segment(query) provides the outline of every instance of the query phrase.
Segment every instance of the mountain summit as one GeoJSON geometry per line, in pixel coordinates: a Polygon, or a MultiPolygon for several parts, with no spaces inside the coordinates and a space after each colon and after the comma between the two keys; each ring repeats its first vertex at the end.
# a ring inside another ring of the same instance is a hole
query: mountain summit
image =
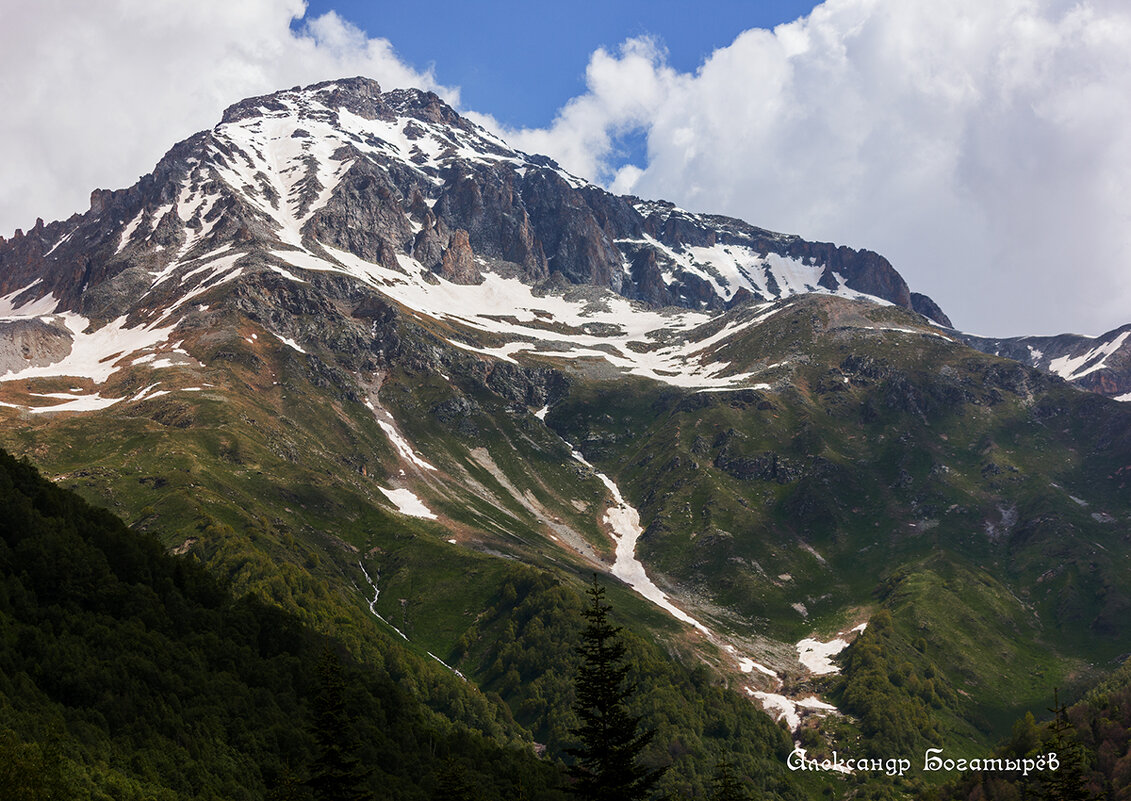
{"type": "Polygon", "coordinates": [[[38,279],[33,295],[55,294],[61,308],[99,317],[116,316],[131,306],[130,298],[210,262],[248,265],[252,253],[266,266],[284,266],[311,256],[335,264],[328,247],[396,272],[428,271],[457,284],[479,284],[486,272],[534,283],[600,286],[653,307],[721,310],[743,300],[767,301],[807,291],[873,297],[920,312],[947,326],[950,322],[930,299],[913,293],[888,262],[876,254],[765,231],[734,219],[686,212],[668,203],[615,196],[564,171],[550,159],[518,152],[491,133],[461,117],[435,95],[411,89],[383,93],[373,80],[354,77],[244,100],[227,109],[219,125],[175,145],[151,173],[127,190],[94,190],[89,212],[0,241],[0,295],[9,295],[38,279]]]}

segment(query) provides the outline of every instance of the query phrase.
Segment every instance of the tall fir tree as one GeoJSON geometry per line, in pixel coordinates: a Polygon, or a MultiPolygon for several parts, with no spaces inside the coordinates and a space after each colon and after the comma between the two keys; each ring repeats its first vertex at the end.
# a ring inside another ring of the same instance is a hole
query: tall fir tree
{"type": "Polygon", "coordinates": [[[315,755],[307,782],[316,801],[369,801],[374,797],[365,785],[368,773],[360,763],[352,720],[346,701],[346,680],[341,662],[337,654],[327,646],[318,667],[320,688],[313,704],[312,732],[315,740],[315,755]]]}
{"type": "Polygon", "coordinates": [[[1095,801],[1096,796],[1089,787],[1087,757],[1086,750],[1076,737],[1075,728],[1068,719],[1066,707],[1059,703],[1058,687],[1054,692],[1054,707],[1049,710],[1055,714],[1047,726],[1051,735],[1046,741],[1045,748],[1052,753],[1057,753],[1059,769],[1043,774],[1039,797],[1048,801],[1095,801]]]}
{"type": "Polygon", "coordinates": [[[626,646],[620,635],[621,629],[610,622],[608,614],[612,608],[604,600],[605,590],[595,580],[587,592],[590,602],[583,614],[587,622],[578,651],[583,659],[575,681],[576,692],[575,711],[582,724],[571,732],[581,744],[566,751],[576,759],[569,771],[574,780],[572,791],[585,801],[634,801],[645,798],[667,768],[649,769],[638,764],[639,754],[654,737],[655,731],[641,730],[640,717],[629,714],[628,703],[636,687],[628,681],[629,669],[625,661],[626,646]]]}

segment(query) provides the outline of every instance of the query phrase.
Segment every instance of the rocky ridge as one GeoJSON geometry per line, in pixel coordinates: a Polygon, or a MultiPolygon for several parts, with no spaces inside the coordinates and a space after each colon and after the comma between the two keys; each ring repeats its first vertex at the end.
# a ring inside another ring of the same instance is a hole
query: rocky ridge
{"type": "Polygon", "coordinates": [[[1081,388],[1123,401],[1131,401],[1131,323],[1096,337],[1071,334],[1052,336],[1030,336],[999,339],[966,334],[961,335],[961,339],[970,346],[985,353],[1006,357],[1060,377],[1081,388]]]}

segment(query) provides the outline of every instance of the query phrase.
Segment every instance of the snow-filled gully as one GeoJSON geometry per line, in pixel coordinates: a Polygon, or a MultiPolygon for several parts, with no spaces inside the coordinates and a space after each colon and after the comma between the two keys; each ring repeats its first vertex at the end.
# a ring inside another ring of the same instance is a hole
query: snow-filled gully
{"type": "MultiPolygon", "coordinates": [[[[625,501],[618,487],[609,477],[597,470],[577,450],[571,450],[572,457],[589,468],[611,493],[614,503],[606,512],[604,520],[611,530],[616,546],[612,574],[626,583],[638,594],[666,611],[674,617],[700,631],[707,639],[733,658],[741,672],[747,674],[757,671],[773,679],[778,689],[784,684],[777,672],[740,653],[737,648],[702,623],[673,604],[648,576],[643,565],[635,556],[636,543],[643,532],[638,511],[625,501]]],[[[837,712],[836,707],[812,696],[796,699],[777,693],[758,691],[748,685],[745,689],[748,696],[759,701],[767,713],[776,720],[785,720],[791,731],[797,731],[801,722],[802,710],[818,714],[837,712]]],[[[827,659],[845,647],[849,642],[838,638],[826,644],[808,638],[798,643],[799,661],[815,675],[838,671],[827,659]]],[[[853,631],[863,630],[862,625],[853,631]]]]}

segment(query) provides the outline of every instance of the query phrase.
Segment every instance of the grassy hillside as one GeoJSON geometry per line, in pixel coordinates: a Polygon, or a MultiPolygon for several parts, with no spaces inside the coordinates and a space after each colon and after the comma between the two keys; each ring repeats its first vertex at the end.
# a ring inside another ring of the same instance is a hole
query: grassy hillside
{"type": "MultiPolygon", "coordinates": [[[[573,446],[616,481],[647,527],[637,549],[649,572],[697,615],[746,642],[767,642],[790,688],[823,687],[788,660],[802,636],[833,634],[884,609],[893,622],[883,647],[895,662],[888,679],[916,677],[930,723],[950,745],[965,752],[987,746],[1055,686],[1086,680],[1123,651],[1131,583],[1123,538],[1131,513],[1124,486],[1131,459],[1131,410],[1021,367],[965,348],[902,310],[816,296],[781,303],[759,324],[711,346],[710,357],[752,374],[760,389],[699,393],[540,353],[517,366],[448,346],[411,319],[342,295],[357,307],[325,322],[320,313],[294,311],[283,328],[303,335],[304,354],[263,333],[254,316],[231,311],[184,346],[200,360],[166,384],[203,388],[115,406],[98,414],[32,415],[1,408],[0,440],[65,485],[121,514],[135,530],[157,532],[166,546],[199,561],[241,593],[250,593],[344,643],[356,660],[377,667],[446,718],[499,740],[529,740],[561,748],[572,656],[567,648],[531,649],[548,628],[567,632],[565,601],[610,562],[612,542],[602,528],[608,491],[568,454],[573,446]],[[438,517],[434,520],[398,513],[380,488],[407,487],[438,517]],[[381,363],[353,339],[354,317],[380,331],[381,363]],[[381,424],[393,425],[423,465],[406,455],[381,424]],[[555,589],[523,590],[548,580],[555,589]],[[468,685],[439,660],[473,680],[468,685]]],[[[706,787],[711,761],[757,730],[749,771],[779,746],[745,699],[721,690],[726,674],[695,675],[701,660],[672,619],[620,587],[614,589],[618,613],[651,654],[666,654],[654,680],[671,691],[652,717],[681,788],[706,787]],[[742,725],[714,727],[699,709],[724,709],[742,725]],[[663,722],[686,719],[691,735],[663,722]]],[[[130,395],[149,378],[127,370],[104,393],[130,395]]],[[[739,307],[718,321],[718,330],[752,315],[739,307]]],[[[849,738],[861,728],[846,720],[830,729],[849,738]]],[[[59,389],[40,379],[35,392],[59,389]]]]}

